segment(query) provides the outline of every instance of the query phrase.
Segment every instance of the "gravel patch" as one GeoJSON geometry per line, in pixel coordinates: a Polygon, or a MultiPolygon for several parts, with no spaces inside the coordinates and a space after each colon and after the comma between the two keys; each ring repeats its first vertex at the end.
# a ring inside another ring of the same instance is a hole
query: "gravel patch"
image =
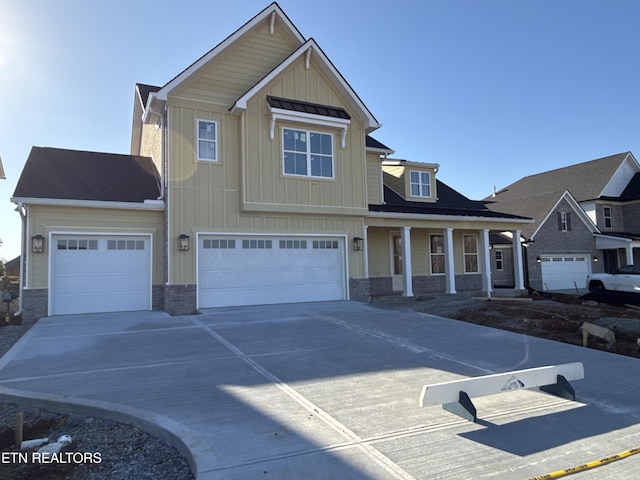
{"type": "MultiPolygon", "coordinates": [[[[44,480],[72,479],[77,480],[116,480],[155,479],[189,480],[194,478],[187,461],[176,448],[131,425],[103,419],[22,407],[12,403],[0,403],[0,452],[1,457],[0,476],[3,480],[33,479],[44,480]],[[20,409],[23,413],[23,441],[48,437],[53,443],[62,435],[69,435],[73,442],[64,448],[60,454],[51,461],[46,461],[32,450],[20,452],[15,448],[15,432],[16,414],[20,409]]],[[[28,330],[29,326],[19,325],[0,326],[0,356],[4,355],[28,330]]]]}

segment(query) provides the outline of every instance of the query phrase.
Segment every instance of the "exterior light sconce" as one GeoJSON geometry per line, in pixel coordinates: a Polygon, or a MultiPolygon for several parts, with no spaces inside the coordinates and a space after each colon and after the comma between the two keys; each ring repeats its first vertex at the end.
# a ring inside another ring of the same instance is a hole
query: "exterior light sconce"
{"type": "Polygon", "coordinates": [[[34,236],[33,236],[31,240],[32,253],[42,253],[44,250],[44,238],[42,235],[38,234],[34,236]]]}
{"type": "Polygon", "coordinates": [[[599,262],[599,260],[598,256],[594,256],[593,258],[593,262],[597,262],[595,263],[599,262]]]}
{"type": "Polygon", "coordinates": [[[353,247],[354,251],[362,251],[363,249],[363,238],[356,236],[353,239],[353,247]]]}
{"type": "Polygon", "coordinates": [[[190,247],[190,236],[187,236],[189,235],[183,233],[179,235],[178,240],[179,238],[179,250],[182,251],[188,251],[190,247]]]}
{"type": "Polygon", "coordinates": [[[538,263],[541,263],[542,261],[541,257],[539,255],[536,259],[537,264],[538,263]]]}

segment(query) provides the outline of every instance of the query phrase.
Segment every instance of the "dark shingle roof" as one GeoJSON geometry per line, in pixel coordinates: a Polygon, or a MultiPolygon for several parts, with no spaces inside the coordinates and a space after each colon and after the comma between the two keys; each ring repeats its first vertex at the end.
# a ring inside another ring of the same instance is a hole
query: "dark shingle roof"
{"type": "Polygon", "coordinates": [[[417,202],[409,201],[385,185],[384,192],[385,205],[369,204],[369,210],[373,212],[402,213],[433,215],[464,216],[529,220],[528,218],[494,211],[488,209],[484,206],[484,202],[471,200],[461,194],[439,180],[436,180],[437,185],[438,199],[436,203],[417,202]]]}
{"type": "Polygon", "coordinates": [[[124,202],[137,202],[141,203],[145,200],[156,200],[160,195],[158,174],[152,159],[147,157],[71,150],[43,147],[33,147],[18,182],[13,196],[19,198],[32,198],[124,202]]]}
{"type": "Polygon", "coordinates": [[[626,201],[639,200],[640,198],[640,172],[637,172],[632,178],[629,182],[620,196],[620,200],[626,201]]]}
{"type": "Polygon", "coordinates": [[[162,87],[155,86],[139,83],[137,83],[136,86],[138,90],[140,97],[142,105],[145,106],[147,102],[148,96],[152,93],[159,91],[162,87]]]}
{"type": "Polygon", "coordinates": [[[372,137],[368,135],[367,135],[365,140],[367,148],[371,148],[389,151],[392,152],[393,150],[372,137]]]}
{"type": "Polygon", "coordinates": [[[318,104],[271,96],[267,95],[267,101],[271,107],[304,113],[320,115],[334,118],[345,119],[351,119],[351,117],[346,110],[342,108],[318,104]]]}

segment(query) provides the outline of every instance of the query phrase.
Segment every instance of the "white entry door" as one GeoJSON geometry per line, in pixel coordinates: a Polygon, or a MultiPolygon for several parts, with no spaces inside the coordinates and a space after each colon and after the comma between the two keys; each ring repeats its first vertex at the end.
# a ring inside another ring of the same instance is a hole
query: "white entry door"
{"type": "Polygon", "coordinates": [[[346,299],[345,246],[343,237],[299,236],[293,237],[272,235],[256,236],[209,235],[198,235],[198,308],[212,307],[338,300],[346,299]]]}
{"type": "Polygon", "coordinates": [[[50,302],[49,315],[142,310],[151,310],[151,247],[150,236],[117,236],[81,235],[53,235],[50,248],[50,273],[49,296],[50,302]]]}

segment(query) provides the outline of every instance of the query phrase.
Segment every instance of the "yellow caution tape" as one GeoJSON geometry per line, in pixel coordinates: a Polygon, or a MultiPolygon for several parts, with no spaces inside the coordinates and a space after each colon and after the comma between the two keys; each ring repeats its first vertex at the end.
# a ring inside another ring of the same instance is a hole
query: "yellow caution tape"
{"type": "Polygon", "coordinates": [[[553,479],[568,475],[600,466],[640,453],[640,447],[638,447],[615,455],[574,467],[563,470],[559,470],[548,474],[531,478],[530,480],[544,480],[553,479]]]}

